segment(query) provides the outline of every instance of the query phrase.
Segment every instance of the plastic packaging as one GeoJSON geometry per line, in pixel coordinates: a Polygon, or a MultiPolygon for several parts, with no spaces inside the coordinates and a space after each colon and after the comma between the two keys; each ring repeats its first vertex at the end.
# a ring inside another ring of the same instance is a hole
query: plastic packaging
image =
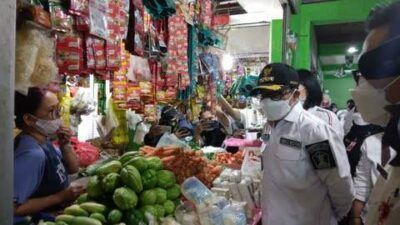
{"type": "Polygon", "coordinates": [[[56,42],[56,56],[58,68],[60,73],[74,74],[78,74],[81,72],[83,64],[83,51],[82,38],[78,36],[72,35],[58,35],[56,42]]]}
{"type": "Polygon", "coordinates": [[[223,213],[223,224],[226,225],[245,225],[247,224],[247,220],[245,212],[243,206],[242,206],[238,204],[232,204],[224,208],[223,213]]]}
{"type": "Polygon", "coordinates": [[[224,224],[223,221],[223,212],[218,206],[212,205],[214,206],[210,206],[203,208],[198,209],[198,212],[200,220],[201,225],[209,225],[224,224]]]}
{"type": "Polygon", "coordinates": [[[72,16],[71,16],[66,13],[66,9],[63,6],[63,4],[61,0],[49,0],[49,8],[51,21],[52,25],[52,29],[57,31],[64,32],[68,32],[72,31],[73,21],[73,20],[72,16]]]}
{"type": "Polygon", "coordinates": [[[242,165],[241,170],[243,176],[249,176],[255,178],[260,178],[261,176],[261,158],[253,153],[252,151],[245,151],[245,155],[244,160],[242,165]]]}
{"type": "Polygon", "coordinates": [[[200,222],[197,214],[194,205],[188,202],[186,202],[176,207],[176,211],[175,209],[175,217],[179,223],[180,223],[183,225],[200,225],[200,222]]]}
{"type": "Polygon", "coordinates": [[[90,29],[90,33],[106,40],[109,38],[108,24],[107,20],[108,20],[107,14],[108,6],[108,0],[99,0],[97,1],[89,1],[89,9],[90,29]]]}
{"type": "Polygon", "coordinates": [[[199,180],[195,177],[190,177],[183,182],[181,187],[182,191],[182,193],[186,198],[192,202],[198,207],[204,205],[211,200],[214,196],[214,194],[199,180]]]}

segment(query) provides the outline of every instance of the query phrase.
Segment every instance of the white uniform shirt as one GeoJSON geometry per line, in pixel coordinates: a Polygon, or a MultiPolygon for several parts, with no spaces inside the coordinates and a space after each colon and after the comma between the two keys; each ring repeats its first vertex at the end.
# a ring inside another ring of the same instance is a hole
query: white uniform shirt
{"type": "Polygon", "coordinates": [[[388,166],[384,169],[389,173],[387,180],[381,176],[379,177],[368,201],[369,208],[366,221],[366,225],[400,225],[400,167],[392,167],[388,166]],[[379,209],[384,205],[387,205],[389,210],[389,214],[384,220],[380,221],[380,218],[382,214],[382,210],[379,209]]]}
{"type": "Polygon", "coordinates": [[[334,112],[328,110],[317,106],[314,106],[314,107],[307,110],[307,111],[326,122],[328,124],[335,130],[342,140],[344,137],[344,132],[343,127],[340,121],[334,112]]]}
{"type": "MultiPolygon", "coordinates": [[[[377,168],[381,163],[382,142],[383,132],[367,137],[360,148],[361,153],[361,157],[358,166],[357,164],[356,175],[354,178],[354,185],[356,193],[355,198],[361,201],[366,202],[375,183],[380,175],[380,173],[377,168]]],[[[395,155],[395,151],[390,148],[391,160],[395,155]]]]}
{"type": "Polygon", "coordinates": [[[263,193],[262,198],[263,224],[268,225],[336,225],[338,220],[344,217],[350,209],[354,196],[354,190],[345,148],[342,140],[331,127],[302,108],[301,104],[297,104],[288,115],[273,128],[269,129],[264,136],[268,139],[263,156],[263,193]]]}

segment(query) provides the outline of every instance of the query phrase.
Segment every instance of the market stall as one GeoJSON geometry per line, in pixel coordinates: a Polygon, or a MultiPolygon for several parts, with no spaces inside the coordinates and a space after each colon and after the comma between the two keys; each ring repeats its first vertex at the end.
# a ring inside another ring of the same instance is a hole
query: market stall
{"type": "Polygon", "coordinates": [[[179,139],[166,128],[156,147],[144,146],[145,136],[159,120],[163,107],[172,105],[178,109],[184,119],[191,122],[198,120],[202,108],[207,107],[213,112],[218,111],[217,96],[225,95],[230,99],[240,99],[241,89],[249,80],[246,73],[233,76],[224,73],[221,63],[226,45],[226,36],[215,28],[213,0],[184,1],[98,0],[19,0],[18,5],[18,20],[16,58],[16,91],[27,96],[30,87],[44,87],[57,93],[60,107],[60,114],[63,124],[71,128],[74,134],[71,144],[79,162],[80,173],[71,177],[72,185],[83,185],[87,189],[76,201],[53,212],[54,218],[40,221],[43,225],[106,224],[121,224],[131,225],[142,224],[216,224],[210,217],[217,212],[221,224],[256,224],[259,216],[260,173],[259,156],[259,145],[244,143],[234,146],[237,152],[232,154],[224,148],[203,147],[190,139],[179,139]],[[191,194],[190,188],[201,188],[208,197],[201,200],[191,194]],[[242,217],[232,220],[225,215],[239,213],[242,217]],[[220,202],[208,201],[217,195],[220,202]],[[193,181],[196,187],[186,186],[193,181]]]}

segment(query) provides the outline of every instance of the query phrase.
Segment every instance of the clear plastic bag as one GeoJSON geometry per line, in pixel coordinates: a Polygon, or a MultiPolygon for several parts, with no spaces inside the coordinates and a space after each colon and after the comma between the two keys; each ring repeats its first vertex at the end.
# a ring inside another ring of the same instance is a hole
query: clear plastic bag
{"type": "Polygon", "coordinates": [[[245,211],[242,205],[231,203],[233,204],[229,205],[223,209],[223,224],[226,225],[245,225],[247,224],[247,220],[245,211]]]}
{"type": "Polygon", "coordinates": [[[261,178],[261,159],[259,156],[255,155],[253,151],[247,150],[246,149],[242,166],[241,168],[242,176],[248,176],[254,178],[261,178]]]}
{"type": "Polygon", "coordinates": [[[183,225],[200,225],[200,222],[197,214],[194,205],[191,204],[187,202],[186,202],[178,206],[177,207],[175,213],[175,217],[180,224],[183,225]]]}
{"type": "Polygon", "coordinates": [[[160,139],[156,147],[158,148],[163,147],[172,146],[181,147],[186,149],[190,149],[190,146],[188,145],[184,142],[177,138],[174,134],[166,133],[160,138],[160,139]]]}

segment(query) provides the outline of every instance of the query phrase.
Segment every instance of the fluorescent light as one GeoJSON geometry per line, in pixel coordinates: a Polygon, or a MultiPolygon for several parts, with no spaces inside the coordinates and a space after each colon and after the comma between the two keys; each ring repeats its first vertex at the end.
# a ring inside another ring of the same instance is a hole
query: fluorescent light
{"type": "Polygon", "coordinates": [[[353,54],[359,51],[358,50],[356,47],[352,46],[348,48],[347,51],[348,53],[353,54]]]}
{"type": "Polygon", "coordinates": [[[225,54],[224,56],[223,54],[222,63],[223,69],[226,71],[228,71],[232,69],[234,61],[233,57],[229,54],[225,54]]]}

